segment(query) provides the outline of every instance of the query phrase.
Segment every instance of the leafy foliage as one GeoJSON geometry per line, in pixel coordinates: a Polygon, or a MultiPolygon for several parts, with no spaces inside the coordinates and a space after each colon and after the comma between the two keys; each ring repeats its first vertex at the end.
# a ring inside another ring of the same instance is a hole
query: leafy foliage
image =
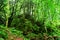
{"type": "Polygon", "coordinates": [[[21,37],[25,40],[46,40],[48,39],[51,40],[49,39],[54,40],[52,39],[56,40],[59,40],[60,32],[60,11],[59,13],[60,9],[59,6],[60,8],[60,0],[0,0],[0,36],[1,34],[0,39],[2,40],[6,40],[4,39],[9,40],[10,40],[15,37],[16,38],[21,37]]]}

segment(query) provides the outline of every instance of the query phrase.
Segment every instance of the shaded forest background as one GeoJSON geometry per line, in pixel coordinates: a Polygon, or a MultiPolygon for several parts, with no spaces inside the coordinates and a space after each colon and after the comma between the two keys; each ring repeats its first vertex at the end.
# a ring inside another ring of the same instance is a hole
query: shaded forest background
{"type": "Polygon", "coordinates": [[[13,40],[11,39],[15,40],[19,40],[17,39],[20,38],[20,40],[60,40],[60,0],[0,0],[0,40],[13,40]]]}

